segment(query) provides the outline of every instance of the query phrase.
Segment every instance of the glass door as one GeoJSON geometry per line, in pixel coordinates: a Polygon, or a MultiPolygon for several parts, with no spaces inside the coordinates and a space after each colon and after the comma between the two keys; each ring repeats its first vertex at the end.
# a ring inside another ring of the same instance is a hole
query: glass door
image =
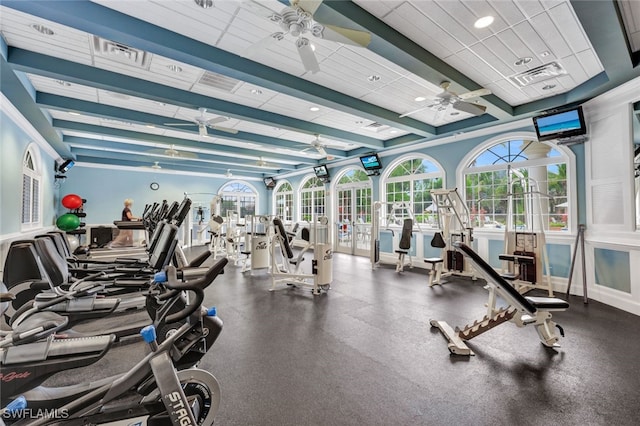
{"type": "Polygon", "coordinates": [[[336,239],[336,252],[365,256],[369,255],[371,240],[371,222],[372,190],[369,178],[365,173],[358,170],[350,170],[340,180],[336,189],[336,239]]]}

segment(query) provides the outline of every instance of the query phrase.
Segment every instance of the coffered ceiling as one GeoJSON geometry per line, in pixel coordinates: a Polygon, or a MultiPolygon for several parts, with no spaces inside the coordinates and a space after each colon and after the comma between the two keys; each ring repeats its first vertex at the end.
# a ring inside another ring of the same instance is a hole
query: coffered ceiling
{"type": "Polygon", "coordinates": [[[640,74],[634,62],[637,55],[640,2],[544,0],[494,1],[431,0],[335,1],[299,0],[293,10],[287,0],[148,0],[4,1],[0,2],[1,64],[1,90],[61,156],[83,163],[145,168],[155,164],[166,170],[240,176],[260,178],[329,162],[532,116],[542,110],[584,101],[640,74]],[[492,16],[494,21],[485,28],[475,28],[477,19],[492,16]]]}

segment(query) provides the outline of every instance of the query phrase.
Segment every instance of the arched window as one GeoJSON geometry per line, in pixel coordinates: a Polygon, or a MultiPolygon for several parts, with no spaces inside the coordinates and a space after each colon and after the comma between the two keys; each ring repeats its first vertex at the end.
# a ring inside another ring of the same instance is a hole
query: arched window
{"type": "Polygon", "coordinates": [[[323,181],[314,176],[303,182],[300,191],[300,219],[304,221],[311,221],[319,216],[325,215],[325,207],[326,203],[325,198],[325,185],[323,181]]]}
{"type": "Polygon", "coordinates": [[[567,157],[554,145],[523,138],[492,143],[469,161],[463,173],[466,202],[470,211],[472,224],[476,227],[503,228],[509,223],[507,215],[511,210],[511,222],[509,226],[521,229],[528,225],[530,229],[538,229],[541,218],[543,230],[568,230],[569,205],[568,200],[567,157]]]}
{"type": "MultiPolygon", "coordinates": [[[[385,173],[382,179],[387,205],[387,214],[391,213],[392,203],[407,202],[412,207],[415,220],[419,223],[426,223],[432,216],[430,209],[432,203],[431,190],[443,187],[444,173],[441,167],[434,161],[424,156],[413,154],[412,156],[399,159],[388,167],[389,172],[385,173]]],[[[408,215],[404,212],[395,212],[395,218],[402,219],[408,215]]]]}
{"type": "Polygon", "coordinates": [[[34,227],[41,226],[41,200],[42,196],[41,191],[41,174],[39,170],[39,165],[37,149],[34,145],[30,145],[27,149],[23,158],[22,177],[22,202],[21,223],[23,228],[34,227]]]}
{"type": "Polygon", "coordinates": [[[243,182],[235,181],[226,184],[220,189],[219,193],[222,197],[220,212],[221,216],[226,217],[229,212],[235,212],[240,219],[248,215],[255,215],[256,211],[257,195],[257,191],[243,182]]]}
{"type": "Polygon", "coordinates": [[[286,222],[293,220],[293,189],[290,183],[286,181],[282,181],[274,191],[274,214],[286,222]]]}

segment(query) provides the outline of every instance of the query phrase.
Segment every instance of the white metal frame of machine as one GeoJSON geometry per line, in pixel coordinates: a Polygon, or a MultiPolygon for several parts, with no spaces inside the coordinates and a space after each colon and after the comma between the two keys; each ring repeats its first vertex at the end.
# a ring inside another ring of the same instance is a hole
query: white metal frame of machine
{"type": "Polygon", "coordinates": [[[504,253],[498,257],[503,261],[503,277],[510,281],[515,288],[521,293],[525,293],[533,289],[541,289],[547,291],[550,298],[554,295],[552,287],[550,265],[547,251],[542,210],[542,197],[551,198],[548,194],[539,191],[538,183],[532,178],[520,176],[512,181],[508,198],[507,227],[506,225],[504,253]],[[525,217],[524,229],[518,230],[514,222],[514,207],[517,196],[522,197],[525,217]],[[523,189],[521,193],[516,194],[515,187],[518,182],[523,189]],[[534,271],[527,271],[532,267],[534,271]],[[534,276],[536,279],[527,279],[534,276]]]}
{"type": "Polygon", "coordinates": [[[251,271],[270,267],[270,252],[269,247],[273,232],[271,225],[272,221],[270,217],[265,215],[259,216],[251,216],[245,217],[245,227],[246,231],[245,235],[244,248],[240,253],[245,256],[241,272],[251,271]]]}
{"type": "MultiPolygon", "coordinates": [[[[415,219],[413,212],[413,207],[411,203],[407,202],[387,202],[377,201],[373,203],[373,210],[371,234],[372,238],[370,252],[370,261],[372,269],[374,269],[381,264],[380,249],[380,235],[382,216],[382,206],[391,205],[391,211],[387,214],[385,211],[385,226],[389,226],[389,221],[393,219],[395,222],[395,212],[400,211],[406,212],[406,215],[401,215],[402,219],[407,218],[411,219],[418,232],[422,232],[420,225],[415,219]]],[[[411,250],[405,250],[404,257],[401,252],[395,262],[397,272],[402,272],[405,265],[404,258],[411,250]]],[[[409,261],[408,265],[412,266],[411,256],[409,255],[409,261]]],[[[399,252],[395,248],[394,252],[399,252]]]]}
{"type": "MultiPolygon", "coordinates": [[[[282,222],[279,218],[273,219],[274,234],[271,243],[271,267],[272,283],[270,291],[277,290],[279,285],[310,287],[314,295],[318,295],[329,290],[332,281],[333,263],[333,252],[331,242],[317,243],[318,235],[318,224],[326,228],[329,222],[327,216],[322,216],[313,222],[313,241],[308,241],[295,258],[289,242],[288,235],[282,222]],[[304,254],[311,251],[314,257],[311,262],[313,272],[306,274],[301,272],[302,264],[304,260],[304,254]],[[278,257],[282,259],[278,264],[278,257]],[[280,256],[276,255],[280,251],[280,256]]],[[[309,230],[302,229],[304,234],[310,234],[309,230]]]]}
{"type": "Polygon", "coordinates": [[[469,244],[473,241],[473,229],[470,225],[470,214],[456,187],[452,189],[435,189],[431,191],[433,206],[435,206],[441,234],[440,245],[431,244],[435,247],[442,246],[442,256],[438,258],[425,258],[424,262],[432,265],[429,278],[429,287],[440,283],[441,278],[455,274],[471,276],[475,280],[475,273],[469,264],[464,262],[462,258],[454,248],[454,244],[459,242],[469,244]],[[462,262],[462,266],[458,265],[457,262],[462,262]]]}

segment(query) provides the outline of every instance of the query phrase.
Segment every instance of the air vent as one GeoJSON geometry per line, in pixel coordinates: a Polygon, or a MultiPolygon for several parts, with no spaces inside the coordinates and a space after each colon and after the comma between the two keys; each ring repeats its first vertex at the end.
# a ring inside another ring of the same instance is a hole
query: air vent
{"type": "Polygon", "coordinates": [[[520,87],[524,87],[563,75],[567,74],[567,72],[558,62],[552,62],[509,77],[513,83],[520,87]]]}
{"type": "Polygon", "coordinates": [[[239,85],[240,81],[230,77],[208,71],[206,71],[202,76],[199,81],[200,84],[228,92],[233,92],[238,85],[239,85]]]}
{"type": "Polygon", "coordinates": [[[137,67],[139,68],[148,69],[152,55],[144,51],[127,46],[126,45],[94,36],[93,39],[93,52],[95,56],[99,56],[122,63],[137,67]]]}
{"type": "Polygon", "coordinates": [[[369,124],[362,127],[369,131],[376,132],[376,133],[384,130],[388,128],[389,128],[389,126],[377,122],[373,122],[369,124]]]}

